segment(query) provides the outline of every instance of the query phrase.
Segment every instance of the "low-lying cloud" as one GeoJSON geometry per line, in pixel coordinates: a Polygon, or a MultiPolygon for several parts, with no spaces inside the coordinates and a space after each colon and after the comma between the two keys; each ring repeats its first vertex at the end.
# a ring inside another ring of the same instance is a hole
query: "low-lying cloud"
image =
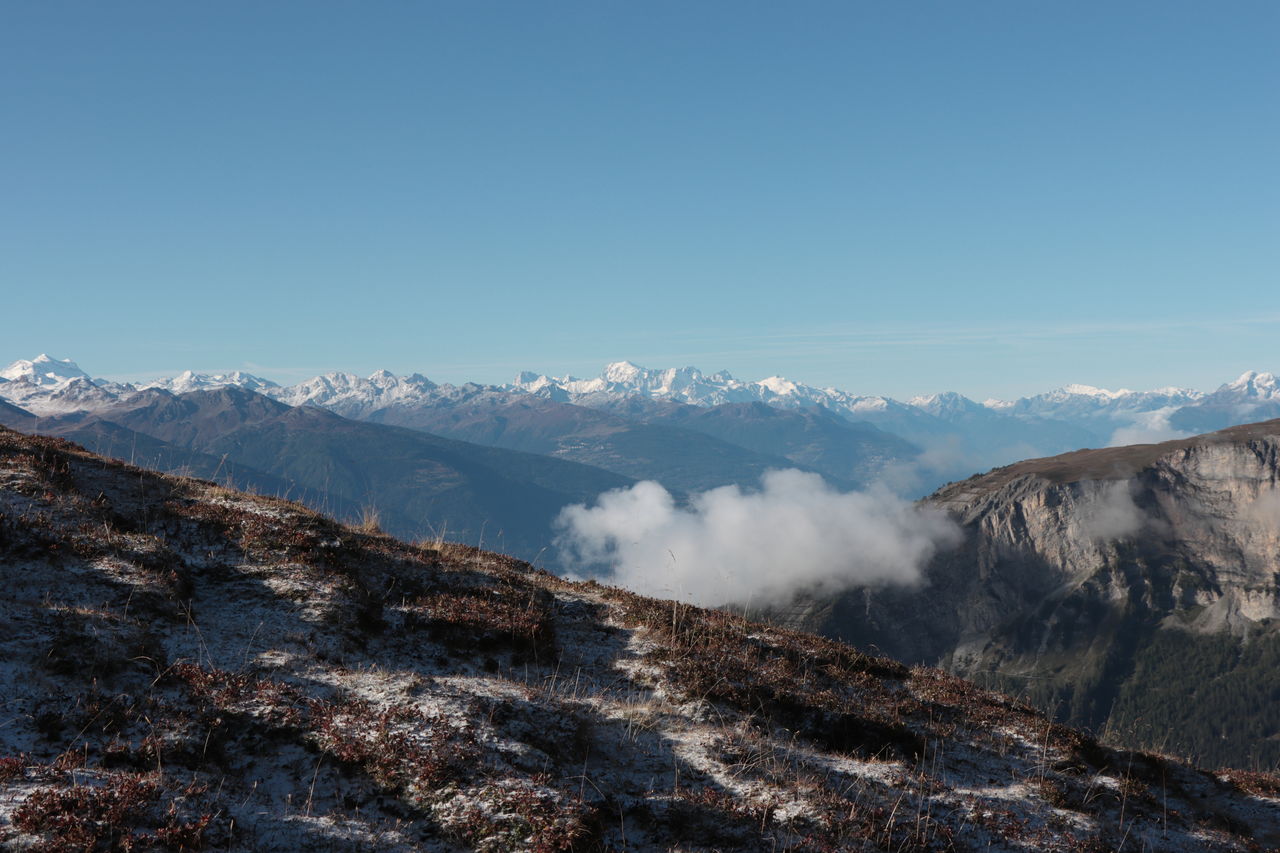
{"type": "Polygon", "coordinates": [[[1261,526],[1268,534],[1280,530],[1280,491],[1266,491],[1260,493],[1253,501],[1245,506],[1243,512],[1243,517],[1261,526]]]}
{"type": "Polygon", "coordinates": [[[1190,433],[1177,430],[1171,426],[1170,417],[1179,407],[1167,407],[1137,415],[1130,425],[1118,428],[1113,433],[1108,443],[1109,447],[1127,446],[1137,444],[1148,444],[1189,437],[1190,433]]]}
{"type": "Polygon", "coordinates": [[[783,601],[794,591],[815,588],[831,591],[861,584],[919,584],[923,566],[938,550],[954,546],[962,537],[957,526],[941,511],[911,504],[883,489],[842,494],[815,474],[793,470],[766,472],[759,490],[745,491],[735,484],[696,494],[682,507],[662,485],[649,481],[601,495],[594,506],[576,505],[564,508],[557,520],[559,548],[577,564],[609,569],[608,581],[645,594],[709,605],[736,604],[757,605],[783,601]]]}
{"type": "Polygon", "coordinates": [[[886,487],[896,494],[910,498],[927,496],[946,483],[961,480],[996,467],[1031,458],[1052,455],[1052,451],[1025,443],[979,449],[966,446],[959,436],[944,436],[922,444],[922,451],[913,458],[891,461],[878,473],[876,485],[886,487]]]}
{"type": "Polygon", "coordinates": [[[1133,537],[1151,521],[1135,503],[1130,482],[1126,480],[1107,482],[1081,507],[1080,514],[1081,529],[1085,537],[1096,542],[1106,542],[1133,537]]]}

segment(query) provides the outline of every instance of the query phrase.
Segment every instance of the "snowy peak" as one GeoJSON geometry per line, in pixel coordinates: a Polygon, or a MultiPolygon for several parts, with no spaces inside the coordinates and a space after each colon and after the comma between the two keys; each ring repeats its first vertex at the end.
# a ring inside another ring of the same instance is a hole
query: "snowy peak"
{"type": "Polygon", "coordinates": [[[33,384],[28,378],[23,377],[17,380],[8,382],[0,387],[3,391],[2,397],[9,402],[33,414],[43,417],[97,409],[109,405],[118,399],[117,393],[101,388],[88,378],[74,377],[56,384],[42,386],[33,384]]]}
{"type": "Polygon", "coordinates": [[[401,386],[414,384],[411,380],[415,378],[422,379],[426,379],[416,374],[412,377],[407,377],[403,380],[388,370],[384,369],[380,369],[369,376],[367,381],[374,387],[384,392],[401,386]]]}
{"type": "Polygon", "coordinates": [[[791,381],[779,376],[772,376],[761,380],[758,384],[772,393],[779,396],[793,395],[797,393],[800,386],[791,381]]]}
{"type": "Polygon", "coordinates": [[[834,388],[818,389],[775,375],[759,381],[736,380],[727,370],[708,375],[695,366],[657,370],[642,367],[628,361],[607,364],[598,378],[582,380],[569,376],[557,378],[525,371],[506,390],[546,395],[554,393],[571,402],[591,406],[628,397],[641,397],[700,406],[714,406],[730,403],[762,402],[785,408],[804,408],[819,406],[858,420],[903,416],[921,418],[925,415],[886,397],[854,395],[834,388]]]}
{"type": "Polygon", "coordinates": [[[597,378],[579,379],[571,376],[553,377],[528,371],[521,372],[505,390],[556,396],[551,389],[562,392],[570,399],[602,394],[613,397],[641,396],[707,405],[723,402],[744,402],[761,397],[742,391],[744,385],[723,371],[708,377],[699,368],[692,366],[656,370],[643,367],[628,361],[620,361],[607,364],[597,378]]]}
{"type": "Polygon", "coordinates": [[[645,369],[628,361],[623,361],[609,364],[605,367],[600,378],[609,390],[627,393],[645,393],[655,396],[671,396],[685,390],[705,384],[703,375],[698,368],[690,366],[660,370],[645,369]]]}
{"type": "Polygon", "coordinates": [[[600,376],[607,382],[615,384],[639,384],[638,380],[652,373],[628,361],[621,361],[606,365],[600,376]]]}
{"type": "Polygon", "coordinates": [[[988,411],[986,407],[966,397],[955,392],[944,392],[936,394],[912,397],[907,404],[936,417],[945,418],[966,413],[988,411]]]}
{"type": "Polygon", "coordinates": [[[367,378],[344,372],[331,372],[289,387],[270,390],[268,395],[289,405],[309,405],[331,409],[345,416],[358,416],[391,405],[426,401],[432,399],[439,387],[424,376],[417,373],[402,378],[384,369],[375,372],[367,378]]]}
{"type": "Polygon", "coordinates": [[[1223,385],[1217,393],[1228,392],[1235,396],[1253,398],[1263,400],[1280,399],[1280,387],[1274,374],[1267,372],[1259,372],[1250,370],[1244,373],[1234,381],[1223,385]]]}
{"type": "Polygon", "coordinates": [[[1067,385],[1055,392],[1064,396],[1086,396],[1107,399],[1115,399],[1134,393],[1127,389],[1113,391],[1083,384],[1072,383],[1067,385]]]}
{"type": "Polygon", "coordinates": [[[715,405],[727,402],[747,402],[768,399],[778,394],[767,385],[791,385],[777,376],[763,383],[746,383],[735,380],[726,370],[708,376],[695,366],[661,369],[649,369],[627,361],[606,364],[598,378],[582,380],[569,376],[558,378],[526,372],[520,374],[509,389],[533,393],[546,393],[546,389],[555,386],[573,400],[601,395],[612,398],[638,396],[702,405],[715,405]]]}
{"type": "Polygon", "coordinates": [[[210,390],[227,387],[238,387],[258,392],[262,392],[279,387],[277,383],[240,371],[222,374],[197,373],[187,369],[175,377],[156,380],[139,386],[141,390],[156,388],[178,394],[201,390],[210,390]]]}
{"type": "Polygon", "coordinates": [[[5,400],[40,417],[96,408],[114,401],[117,395],[110,390],[99,388],[92,378],[69,359],[55,359],[44,353],[33,359],[15,361],[0,372],[0,378],[7,380],[0,386],[5,400]]]}
{"type": "Polygon", "coordinates": [[[54,359],[46,354],[42,354],[31,360],[19,359],[0,371],[0,378],[11,381],[25,381],[33,385],[44,388],[57,388],[74,379],[90,380],[92,378],[69,359],[54,359]]]}
{"type": "Polygon", "coordinates": [[[1013,414],[1052,418],[1080,418],[1111,417],[1123,414],[1128,417],[1135,413],[1193,405],[1205,396],[1202,392],[1182,388],[1168,387],[1146,391],[1135,391],[1124,389],[1114,391],[1083,384],[1070,384],[1043,394],[1021,398],[1011,403],[999,402],[998,406],[988,404],[988,408],[1013,414]]]}

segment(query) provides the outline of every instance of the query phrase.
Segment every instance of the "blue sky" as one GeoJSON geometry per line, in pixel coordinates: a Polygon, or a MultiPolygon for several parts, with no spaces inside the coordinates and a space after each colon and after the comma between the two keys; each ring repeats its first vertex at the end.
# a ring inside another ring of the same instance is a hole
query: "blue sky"
{"type": "Polygon", "coordinates": [[[0,285],[5,319],[0,362],[45,351],[111,377],[242,367],[285,382],[330,369],[419,371],[439,380],[507,381],[518,369],[593,375],[605,361],[628,359],[653,367],[690,364],[756,379],[776,372],[804,382],[896,396],[950,389],[978,397],[1023,395],[1072,381],[1117,387],[1214,386],[1248,368],[1280,370],[1280,51],[1280,5],[1273,2],[967,3],[544,2],[42,2],[0,5],[0,285]]]}

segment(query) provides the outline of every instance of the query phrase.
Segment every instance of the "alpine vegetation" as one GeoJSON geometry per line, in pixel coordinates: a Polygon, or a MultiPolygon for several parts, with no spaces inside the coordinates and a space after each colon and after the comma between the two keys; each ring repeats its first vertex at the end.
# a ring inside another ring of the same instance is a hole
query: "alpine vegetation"
{"type": "MultiPolygon", "coordinates": [[[[88,453],[69,442],[0,430],[0,679],[0,850],[437,851],[832,851],[1101,850],[1246,853],[1280,844],[1280,778],[1256,771],[1203,772],[1163,756],[1118,750],[1040,715],[1027,705],[927,667],[911,667],[832,641],[720,611],[648,598],[596,583],[572,583],[505,556],[446,542],[408,544],[363,526],[347,526],[289,501],[240,493],[209,482],[156,474],[88,453]]],[[[795,476],[775,475],[758,495],[720,501],[740,510],[797,488],[813,503],[853,508],[859,521],[898,525],[911,508],[867,510],[868,495],[826,495],[795,476]]],[[[849,550],[880,548],[868,535],[843,539],[849,550]]],[[[824,516],[813,531],[829,537],[839,528],[824,516]]]]}
{"type": "Polygon", "coordinates": [[[758,490],[746,491],[734,484],[696,494],[683,506],[659,483],[648,481],[602,494],[594,506],[579,504],[564,508],[557,520],[558,544],[572,563],[609,571],[609,581],[639,592],[708,605],[780,603],[797,590],[837,592],[856,585],[919,584],[922,566],[938,551],[959,543],[959,528],[939,510],[916,506],[881,488],[851,492],[837,491],[816,474],[794,470],[767,471],[758,490]]]}

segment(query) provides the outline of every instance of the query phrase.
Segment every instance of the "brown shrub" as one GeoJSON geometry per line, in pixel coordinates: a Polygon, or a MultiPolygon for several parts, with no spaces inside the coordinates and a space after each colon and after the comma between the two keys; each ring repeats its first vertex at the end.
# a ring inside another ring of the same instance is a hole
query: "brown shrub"
{"type": "Polygon", "coordinates": [[[451,779],[459,778],[475,755],[474,741],[469,733],[456,731],[443,720],[425,718],[410,706],[396,705],[381,710],[362,700],[331,702],[312,700],[308,703],[309,721],[318,745],[342,763],[362,770],[379,786],[396,794],[433,789],[451,779]]]}
{"type": "Polygon", "coordinates": [[[167,849],[194,849],[200,846],[211,816],[207,814],[189,822],[182,819],[175,803],[171,802],[167,810],[156,808],[161,798],[160,787],[153,781],[133,774],[115,774],[102,780],[102,785],[74,785],[63,788],[44,788],[36,790],[14,812],[13,825],[23,832],[41,837],[36,850],[94,850],[103,847],[115,849],[161,846],[167,849]]]}
{"type": "Polygon", "coordinates": [[[23,774],[28,763],[26,755],[20,755],[0,758],[0,782],[11,780],[23,774]]]}

